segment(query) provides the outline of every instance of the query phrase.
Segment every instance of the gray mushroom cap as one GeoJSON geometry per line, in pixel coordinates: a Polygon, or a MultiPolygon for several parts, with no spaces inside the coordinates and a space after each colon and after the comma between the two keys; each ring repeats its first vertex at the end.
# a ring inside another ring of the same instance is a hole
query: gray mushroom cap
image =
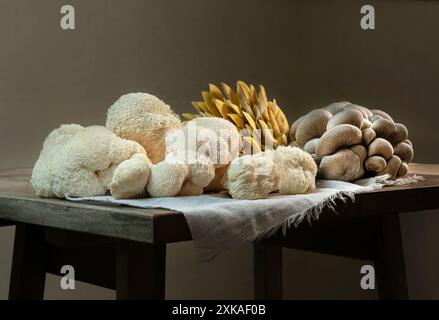
{"type": "Polygon", "coordinates": [[[303,146],[307,142],[312,139],[321,137],[326,130],[327,123],[332,116],[331,112],[321,109],[315,109],[307,114],[303,120],[299,123],[297,128],[295,132],[295,136],[296,140],[299,144],[303,146]]]}
{"type": "Polygon", "coordinates": [[[315,152],[317,156],[321,157],[332,154],[339,149],[345,147],[349,147],[355,145],[360,144],[362,140],[362,134],[360,129],[352,125],[348,124],[341,124],[327,131],[322,135],[318,144],[316,148],[315,152]]]}

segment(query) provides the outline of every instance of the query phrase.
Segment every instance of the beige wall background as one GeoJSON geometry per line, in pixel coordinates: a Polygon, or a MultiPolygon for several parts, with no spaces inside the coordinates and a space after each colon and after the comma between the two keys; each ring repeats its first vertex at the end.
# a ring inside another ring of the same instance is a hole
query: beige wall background
{"type": "MultiPolygon", "coordinates": [[[[238,79],[265,84],[270,97],[276,97],[291,121],[309,110],[339,100],[349,100],[366,106],[382,108],[407,125],[416,150],[416,162],[439,163],[437,124],[439,114],[437,95],[439,84],[439,3],[435,1],[367,1],[376,8],[376,31],[360,30],[360,8],[364,1],[262,1],[150,0],[39,1],[23,0],[0,0],[0,168],[31,167],[36,159],[45,136],[61,123],[104,124],[106,108],[123,93],[138,91],[153,93],[171,105],[176,112],[191,111],[190,101],[197,99],[209,82],[234,82],[238,79]],[[75,31],[62,31],[59,26],[61,6],[68,3],[75,6],[77,27],[75,31]]],[[[194,261],[194,253],[190,243],[169,245],[167,275],[167,298],[252,298],[252,253],[250,244],[241,245],[208,264],[199,264],[194,261]]],[[[374,298],[376,293],[362,291],[359,287],[361,261],[285,250],[285,298],[374,298]]],[[[437,248],[439,228],[438,211],[404,215],[403,228],[411,294],[412,298],[439,298],[439,254],[437,248]]],[[[113,291],[82,284],[73,291],[61,291],[58,277],[47,276],[46,299],[110,299],[115,297],[113,291]]],[[[14,228],[1,228],[0,233],[0,298],[7,298],[14,228]]]]}

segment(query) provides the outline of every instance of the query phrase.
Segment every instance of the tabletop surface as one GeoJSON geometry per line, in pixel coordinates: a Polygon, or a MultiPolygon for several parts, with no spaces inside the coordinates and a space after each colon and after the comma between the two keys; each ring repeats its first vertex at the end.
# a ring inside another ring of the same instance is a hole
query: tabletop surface
{"type": "MultiPolygon", "coordinates": [[[[100,204],[78,203],[57,199],[37,198],[29,182],[31,173],[31,169],[13,169],[9,170],[0,170],[0,219],[7,221],[22,222],[62,229],[149,243],[164,243],[191,240],[191,235],[184,216],[180,212],[164,209],[146,209],[110,204],[100,204]]],[[[426,180],[407,186],[393,186],[362,194],[357,195],[354,203],[338,201],[336,206],[337,216],[329,208],[323,209],[319,222],[337,219],[350,219],[373,215],[390,214],[434,209],[439,208],[439,165],[425,164],[410,164],[410,174],[422,175],[426,180]]]]}

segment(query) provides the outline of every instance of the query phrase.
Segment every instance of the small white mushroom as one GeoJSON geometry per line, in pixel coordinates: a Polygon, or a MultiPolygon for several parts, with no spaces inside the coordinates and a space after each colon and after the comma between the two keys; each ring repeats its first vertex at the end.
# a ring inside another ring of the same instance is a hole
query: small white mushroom
{"type": "Polygon", "coordinates": [[[335,180],[348,181],[354,181],[360,178],[364,173],[363,164],[358,156],[350,149],[340,149],[335,153],[331,155],[326,156],[322,158],[319,167],[319,171],[318,176],[323,179],[335,180]]]}
{"type": "Polygon", "coordinates": [[[405,125],[404,125],[400,123],[396,123],[395,126],[394,132],[388,137],[388,141],[394,145],[399,143],[407,139],[408,135],[408,131],[405,125]]]}
{"type": "Polygon", "coordinates": [[[371,127],[375,132],[377,137],[384,138],[388,138],[395,130],[395,124],[389,120],[382,118],[380,119],[379,119],[374,122],[373,123],[371,127]]]}
{"type": "Polygon", "coordinates": [[[307,114],[303,120],[299,123],[295,133],[296,140],[298,144],[303,146],[305,143],[312,139],[321,137],[326,130],[327,123],[332,116],[331,112],[321,109],[315,109],[307,114]]]}
{"type": "Polygon", "coordinates": [[[147,190],[151,197],[171,197],[175,196],[179,193],[184,182],[189,173],[189,169],[186,163],[182,161],[166,159],[152,166],[149,178],[147,185],[147,190]]]}
{"type": "Polygon", "coordinates": [[[345,110],[340,112],[336,114],[330,119],[329,120],[327,124],[327,130],[329,130],[338,125],[343,124],[350,124],[359,128],[361,127],[363,120],[363,116],[361,112],[357,110],[351,109],[349,110],[345,110]]]}
{"type": "Polygon", "coordinates": [[[319,138],[315,138],[310,140],[304,145],[303,150],[311,154],[315,153],[315,150],[318,143],[320,139],[319,138]]]}
{"type": "Polygon", "coordinates": [[[368,156],[370,157],[376,155],[377,155],[381,156],[387,160],[387,159],[391,158],[394,152],[392,145],[386,140],[382,138],[376,138],[369,146],[368,152],[368,156]]]}
{"type": "Polygon", "coordinates": [[[362,130],[362,143],[367,146],[376,138],[376,134],[374,130],[370,128],[367,128],[362,130]]]}
{"type": "Polygon", "coordinates": [[[386,168],[382,171],[378,172],[378,176],[379,175],[389,174],[391,178],[395,178],[402,162],[401,163],[401,159],[397,156],[392,156],[387,162],[386,168]]]}
{"type": "Polygon", "coordinates": [[[365,167],[368,171],[379,172],[383,171],[386,167],[387,164],[386,161],[383,157],[379,156],[370,156],[372,157],[368,157],[365,162],[365,167]]]}
{"type": "Polygon", "coordinates": [[[402,161],[406,162],[410,162],[413,160],[414,154],[413,148],[409,144],[402,142],[400,142],[395,146],[394,151],[395,155],[396,155],[400,157],[402,161]]]}
{"type": "Polygon", "coordinates": [[[343,147],[349,147],[355,145],[360,144],[362,140],[362,134],[360,129],[352,125],[348,124],[343,124],[335,127],[325,132],[321,138],[316,148],[315,152],[317,156],[321,157],[332,154],[337,150],[343,147]]]}

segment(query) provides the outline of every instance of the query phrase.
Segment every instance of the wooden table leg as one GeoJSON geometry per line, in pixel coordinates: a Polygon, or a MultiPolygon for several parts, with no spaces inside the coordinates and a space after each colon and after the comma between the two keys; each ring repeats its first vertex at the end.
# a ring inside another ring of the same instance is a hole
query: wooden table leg
{"type": "Polygon", "coordinates": [[[283,294],[282,289],[282,247],[276,245],[266,244],[263,240],[254,242],[253,246],[254,248],[254,285],[255,299],[282,299],[283,294]]]}
{"type": "Polygon", "coordinates": [[[409,299],[408,287],[404,253],[401,232],[400,220],[399,215],[387,215],[380,217],[378,241],[378,248],[379,253],[378,257],[375,261],[375,265],[377,284],[380,299],[409,299]]]}
{"type": "Polygon", "coordinates": [[[46,273],[45,268],[46,256],[44,240],[44,227],[20,223],[16,225],[12,266],[9,293],[9,299],[13,300],[24,299],[43,299],[44,295],[45,277],[46,273]]]}
{"type": "Polygon", "coordinates": [[[166,244],[145,244],[132,241],[124,241],[117,244],[116,263],[116,295],[118,300],[125,299],[165,299],[165,294],[166,253],[166,244]]]}

